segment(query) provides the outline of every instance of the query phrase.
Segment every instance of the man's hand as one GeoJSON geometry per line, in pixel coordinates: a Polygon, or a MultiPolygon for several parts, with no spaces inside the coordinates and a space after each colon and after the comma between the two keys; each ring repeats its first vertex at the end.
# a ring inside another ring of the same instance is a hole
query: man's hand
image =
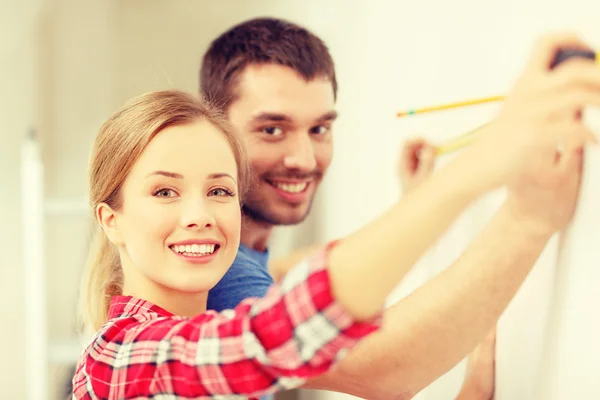
{"type": "Polygon", "coordinates": [[[430,175],[434,168],[435,160],[435,151],[432,145],[427,142],[423,139],[409,139],[404,144],[400,158],[399,175],[404,195],[410,192],[419,185],[430,175]]]}
{"type": "Polygon", "coordinates": [[[555,151],[538,154],[538,158],[534,163],[533,169],[525,173],[508,188],[507,207],[525,224],[533,225],[543,231],[553,233],[564,229],[573,217],[578,197],[581,181],[584,151],[581,147],[561,154],[555,151]]]}
{"type": "Polygon", "coordinates": [[[581,148],[594,138],[581,121],[580,112],[586,105],[600,105],[600,71],[592,62],[569,60],[551,72],[549,66],[558,49],[566,47],[585,47],[575,38],[563,35],[544,39],[537,47],[532,60],[507,99],[499,116],[482,131],[476,142],[434,174],[390,211],[382,216],[371,225],[346,239],[345,257],[338,257],[339,265],[361,268],[373,262],[373,248],[379,254],[392,254],[395,247],[403,253],[376,260],[378,264],[394,262],[398,271],[405,273],[474,196],[507,184],[510,193],[506,202],[458,260],[450,267],[386,311],[383,329],[366,339],[323,381],[315,387],[343,392],[366,398],[410,398],[462,360],[494,325],[539,257],[552,233],[563,228],[572,217],[578,193],[582,156],[581,148]],[[447,196],[441,208],[438,203],[441,196],[447,196]],[[429,221],[423,221],[422,215],[433,215],[429,221]],[[393,244],[380,238],[394,238],[393,244]],[[411,246],[398,246],[397,243],[411,243],[411,246]],[[557,156],[557,148],[563,149],[562,155],[557,156]]]}
{"type": "Polygon", "coordinates": [[[456,400],[493,400],[495,391],[495,362],[496,340],[496,328],[480,343],[468,357],[467,365],[467,369],[463,386],[456,400]]]}
{"type": "Polygon", "coordinates": [[[328,374],[310,383],[307,387],[339,391],[371,399],[410,398],[458,363],[478,341],[480,346],[470,355],[467,377],[459,400],[485,399],[493,384],[492,378],[495,367],[491,365],[494,334],[480,343],[485,334],[496,322],[537,260],[552,234],[566,226],[573,216],[579,191],[582,171],[583,151],[577,148],[560,154],[550,146],[546,152],[538,152],[538,157],[508,187],[508,198],[503,206],[455,264],[386,311],[384,328],[361,343],[353,353],[328,374]],[[441,334],[445,341],[439,340],[441,334]]]}

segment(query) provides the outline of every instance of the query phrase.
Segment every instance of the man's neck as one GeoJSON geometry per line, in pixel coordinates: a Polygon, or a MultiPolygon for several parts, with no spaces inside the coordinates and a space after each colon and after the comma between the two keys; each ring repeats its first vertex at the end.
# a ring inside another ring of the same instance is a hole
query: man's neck
{"type": "Polygon", "coordinates": [[[247,216],[244,216],[242,224],[241,235],[241,243],[250,248],[262,252],[266,251],[268,241],[274,227],[273,225],[257,221],[247,216]]]}

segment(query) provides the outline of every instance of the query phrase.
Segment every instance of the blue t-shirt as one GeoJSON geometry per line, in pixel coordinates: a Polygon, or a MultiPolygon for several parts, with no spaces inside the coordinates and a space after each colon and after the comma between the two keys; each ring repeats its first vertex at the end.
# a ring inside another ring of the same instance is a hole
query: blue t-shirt
{"type": "MultiPolygon", "coordinates": [[[[240,244],[235,260],[230,268],[219,282],[213,289],[209,291],[207,308],[218,311],[235,308],[242,300],[251,297],[263,297],[266,293],[268,289],[274,282],[268,271],[268,252],[261,252],[240,244]]],[[[272,400],[273,396],[269,395],[261,398],[261,400],[272,400]]]]}
{"type": "Polygon", "coordinates": [[[235,308],[242,300],[251,297],[263,297],[269,288],[274,282],[268,270],[268,260],[269,256],[268,252],[263,252],[252,249],[240,243],[237,255],[232,265],[220,281],[213,289],[209,291],[207,308],[218,311],[235,308]]]}

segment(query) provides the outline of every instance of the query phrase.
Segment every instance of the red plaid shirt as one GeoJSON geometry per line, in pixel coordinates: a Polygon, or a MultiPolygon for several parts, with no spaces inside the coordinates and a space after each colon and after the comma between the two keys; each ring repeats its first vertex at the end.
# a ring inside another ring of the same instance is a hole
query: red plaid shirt
{"type": "Polygon", "coordinates": [[[178,317],[155,305],[143,300],[125,296],[113,297],[109,313],[109,320],[95,336],[82,355],[73,380],[74,399],[226,399],[237,399],[260,396],[301,386],[309,378],[325,372],[361,339],[379,327],[381,316],[365,322],[356,322],[333,298],[326,268],[327,251],[323,251],[290,271],[280,285],[274,285],[264,298],[246,300],[233,310],[221,312],[208,311],[193,318],[178,317]]]}

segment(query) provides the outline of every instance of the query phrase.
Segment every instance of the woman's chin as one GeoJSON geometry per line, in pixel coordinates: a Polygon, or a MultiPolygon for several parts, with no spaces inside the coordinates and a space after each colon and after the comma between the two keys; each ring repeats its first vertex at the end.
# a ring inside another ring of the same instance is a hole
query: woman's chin
{"type": "Polygon", "coordinates": [[[171,285],[171,288],[184,294],[188,294],[192,295],[197,294],[206,293],[214,287],[222,278],[225,273],[214,270],[204,271],[195,271],[192,273],[186,274],[182,274],[181,279],[179,279],[171,285]]]}

